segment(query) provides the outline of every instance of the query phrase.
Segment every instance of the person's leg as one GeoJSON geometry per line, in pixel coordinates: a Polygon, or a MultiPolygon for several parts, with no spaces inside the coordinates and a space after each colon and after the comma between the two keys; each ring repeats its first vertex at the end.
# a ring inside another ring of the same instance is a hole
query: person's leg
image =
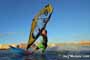
{"type": "Polygon", "coordinates": [[[47,46],[47,44],[43,44],[42,53],[45,53],[47,46]]]}
{"type": "Polygon", "coordinates": [[[42,48],[42,53],[44,53],[46,49],[47,48],[42,48]]]}

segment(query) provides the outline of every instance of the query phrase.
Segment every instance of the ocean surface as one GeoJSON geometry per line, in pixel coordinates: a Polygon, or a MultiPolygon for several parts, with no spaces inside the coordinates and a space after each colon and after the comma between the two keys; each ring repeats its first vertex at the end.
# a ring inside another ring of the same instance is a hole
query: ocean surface
{"type": "Polygon", "coordinates": [[[88,46],[84,46],[82,47],[78,47],[80,48],[74,47],[57,47],[47,48],[45,55],[41,55],[40,53],[34,53],[30,55],[26,56],[28,55],[22,56],[21,56],[12,52],[11,52],[7,50],[0,50],[0,60],[90,60],[90,47],[88,46]]]}

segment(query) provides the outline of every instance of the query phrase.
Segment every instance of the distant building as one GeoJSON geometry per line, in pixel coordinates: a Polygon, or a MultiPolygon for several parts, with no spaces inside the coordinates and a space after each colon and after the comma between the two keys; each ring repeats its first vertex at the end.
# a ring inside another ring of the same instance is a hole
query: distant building
{"type": "Polygon", "coordinates": [[[19,46],[19,48],[21,48],[25,49],[27,46],[28,45],[24,43],[20,43],[19,46]]]}

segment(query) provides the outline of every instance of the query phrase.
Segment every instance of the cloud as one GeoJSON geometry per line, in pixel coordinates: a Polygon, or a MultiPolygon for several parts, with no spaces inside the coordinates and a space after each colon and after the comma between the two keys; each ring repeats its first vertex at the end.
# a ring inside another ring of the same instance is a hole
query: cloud
{"type": "Polygon", "coordinates": [[[0,37],[4,37],[14,35],[19,35],[17,34],[21,35],[25,35],[25,33],[23,32],[8,32],[6,33],[0,33],[0,37]]]}
{"type": "Polygon", "coordinates": [[[3,36],[3,34],[0,34],[0,36],[3,36]]]}
{"type": "Polygon", "coordinates": [[[90,40],[90,35],[86,33],[81,33],[83,34],[75,34],[71,36],[73,39],[82,40],[90,40]]]}
{"type": "Polygon", "coordinates": [[[64,36],[52,37],[48,39],[50,43],[51,42],[55,42],[56,43],[61,42],[65,43],[63,42],[75,42],[86,41],[90,41],[90,35],[87,33],[77,33],[75,34],[66,35],[64,36]]]}

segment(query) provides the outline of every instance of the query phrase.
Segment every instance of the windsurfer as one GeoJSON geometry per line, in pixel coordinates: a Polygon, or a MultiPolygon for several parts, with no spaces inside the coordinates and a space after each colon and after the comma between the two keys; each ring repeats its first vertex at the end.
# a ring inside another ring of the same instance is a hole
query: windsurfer
{"type": "MultiPolygon", "coordinates": [[[[36,51],[40,49],[42,49],[42,53],[44,53],[47,47],[48,40],[47,35],[47,30],[43,29],[41,33],[39,34],[41,35],[43,39],[39,45],[37,47],[35,44],[35,48],[34,51],[36,51]]],[[[33,35],[34,40],[35,38],[35,36],[33,35]]]]}

